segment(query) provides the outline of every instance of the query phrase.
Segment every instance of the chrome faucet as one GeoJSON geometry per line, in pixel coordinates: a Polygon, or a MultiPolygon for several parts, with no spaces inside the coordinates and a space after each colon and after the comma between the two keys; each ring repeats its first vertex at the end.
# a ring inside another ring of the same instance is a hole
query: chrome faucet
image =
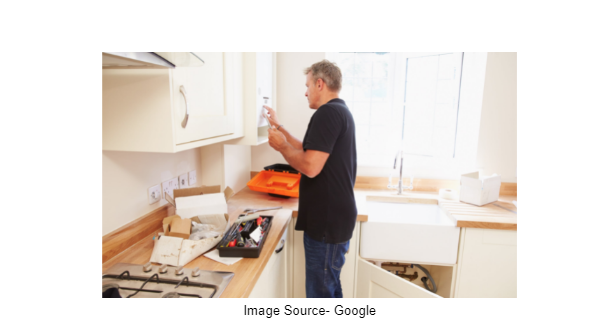
{"type": "Polygon", "coordinates": [[[396,194],[398,195],[402,195],[403,188],[404,189],[413,190],[413,176],[411,176],[410,182],[410,186],[403,186],[402,184],[403,176],[402,178],[403,170],[403,151],[398,149],[395,155],[395,156],[393,169],[390,174],[389,177],[389,182],[387,188],[392,189],[396,189],[398,190],[396,194]],[[392,173],[396,170],[397,162],[397,161],[400,156],[399,177],[398,186],[395,186],[391,185],[392,181],[392,173]]]}

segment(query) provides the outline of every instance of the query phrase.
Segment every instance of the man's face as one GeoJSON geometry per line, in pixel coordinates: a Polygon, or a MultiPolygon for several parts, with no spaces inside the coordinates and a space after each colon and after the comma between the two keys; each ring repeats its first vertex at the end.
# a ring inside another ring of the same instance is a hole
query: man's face
{"type": "Polygon", "coordinates": [[[319,91],[313,79],[312,72],[309,72],[306,77],[306,85],[307,89],[305,95],[307,98],[309,105],[310,109],[318,109],[319,99],[319,91]]]}

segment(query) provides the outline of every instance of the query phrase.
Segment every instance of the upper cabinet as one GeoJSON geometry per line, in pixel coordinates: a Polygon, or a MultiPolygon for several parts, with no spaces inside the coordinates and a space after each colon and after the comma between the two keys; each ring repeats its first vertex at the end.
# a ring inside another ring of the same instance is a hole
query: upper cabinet
{"type": "Polygon", "coordinates": [[[243,90],[242,81],[243,59],[241,53],[208,53],[194,52],[204,62],[203,66],[193,67],[177,67],[173,69],[103,69],[103,150],[154,152],[177,152],[232,139],[243,136],[243,90]]]}
{"type": "Polygon", "coordinates": [[[243,83],[244,117],[242,121],[244,132],[244,137],[236,140],[230,141],[229,144],[252,145],[258,145],[268,141],[268,124],[262,115],[263,109],[263,105],[267,105],[277,111],[276,90],[276,69],[277,59],[276,53],[268,52],[252,52],[250,53],[243,53],[243,83]]]}

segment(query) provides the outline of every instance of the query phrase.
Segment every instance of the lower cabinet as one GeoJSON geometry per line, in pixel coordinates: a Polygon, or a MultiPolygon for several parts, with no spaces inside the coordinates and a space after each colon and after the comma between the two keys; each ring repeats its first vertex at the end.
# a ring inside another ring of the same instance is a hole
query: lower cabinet
{"type": "MultiPolygon", "coordinates": [[[[344,298],[402,298],[517,297],[517,256],[516,251],[517,231],[467,228],[462,227],[457,265],[422,265],[432,277],[437,287],[436,293],[426,290],[421,280],[426,274],[417,267],[407,268],[406,274],[418,273],[418,277],[411,281],[400,277],[386,270],[386,266],[379,263],[366,260],[359,256],[360,225],[357,221],[350,243],[350,248],[340,276],[344,298]]],[[[294,230],[296,219],[293,217],[276,250],[271,257],[250,295],[250,298],[283,298],[288,297],[305,298],[305,266],[303,232],[294,230]]]]}
{"type": "Polygon", "coordinates": [[[424,272],[415,267],[409,268],[406,274],[418,273],[417,278],[412,281],[402,278],[369,261],[359,257],[358,262],[356,285],[356,298],[432,298],[451,297],[454,275],[456,266],[422,265],[432,277],[436,285],[437,289],[436,293],[426,290],[421,282],[421,278],[425,276],[424,272]]]}
{"type": "MultiPolygon", "coordinates": [[[[352,298],[356,296],[354,292],[355,286],[356,267],[358,254],[358,242],[360,225],[357,220],[352,238],[350,240],[349,250],[346,254],[345,258],[345,262],[340,275],[340,279],[344,298],[352,298]]],[[[293,231],[293,298],[306,298],[305,281],[305,266],[304,245],[303,238],[304,232],[300,231],[293,231]]],[[[294,229],[296,219],[292,219],[292,223],[289,228],[294,229]]]]}
{"type": "Polygon", "coordinates": [[[291,280],[291,271],[288,271],[288,253],[290,252],[291,240],[288,242],[288,235],[289,227],[285,231],[280,241],[264,269],[261,275],[249,296],[249,298],[284,298],[291,297],[291,291],[289,283],[291,280]]]}
{"type": "Polygon", "coordinates": [[[457,286],[454,297],[466,298],[483,297],[517,297],[517,230],[504,230],[469,228],[462,228],[458,260],[459,267],[456,278],[457,286]]]}

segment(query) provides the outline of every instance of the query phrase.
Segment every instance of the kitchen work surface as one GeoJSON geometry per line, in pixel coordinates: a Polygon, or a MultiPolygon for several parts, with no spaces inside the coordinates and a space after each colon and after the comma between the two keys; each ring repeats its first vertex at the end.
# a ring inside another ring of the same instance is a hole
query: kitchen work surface
{"type": "MultiPolygon", "coordinates": [[[[279,209],[281,210],[264,211],[260,215],[270,215],[274,216],[272,228],[267,238],[259,258],[245,258],[238,262],[232,265],[225,265],[210,259],[202,255],[183,266],[188,269],[195,269],[197,266],[200,270],[211,271],[216,271],[233,272],[235,275],[220,296],[222,298],[229,298],[248,297],[265,267],[269,259],[277,247],[280,240],[291,218],[292,211],[288,209],[279,209]]],[[[102,265],[104,273],[113,266],[119,263],[145,264],[149,261],[153,248],[152,234],[102,265]]],[[[235,208],[231,209],[231,204],[229,201],[229,211],[230,223],[234,221],[243,210],[248,207],[235,208]]]]}
{"type": "MultiPolygon", "coordinates": [[[[456,227],[516,230],[517,218],[517,207],[512,204],[512,200],[517,200],[517,196],[500,196],[498,201],[480,207],[454,200],[441,199],[436,192],[425,192],[407,191],[400,195],[395,195],[393,190],[382,190],[360,189],[355,188],[354,192],[358,211],[357,221],[363,222],[368,220],[367,201],[398,202],[417,203],[438,202],[445,212],[457,221],[456,227]]],[[[297,217],[298,199],[293,197],[288,199],[273,197],[267,194],[253,191],[245,187],[229,200],[229,214],[236,209],[269,207],[274,206],[282,206],[293,211],[292,217],[297,217]]]]}

